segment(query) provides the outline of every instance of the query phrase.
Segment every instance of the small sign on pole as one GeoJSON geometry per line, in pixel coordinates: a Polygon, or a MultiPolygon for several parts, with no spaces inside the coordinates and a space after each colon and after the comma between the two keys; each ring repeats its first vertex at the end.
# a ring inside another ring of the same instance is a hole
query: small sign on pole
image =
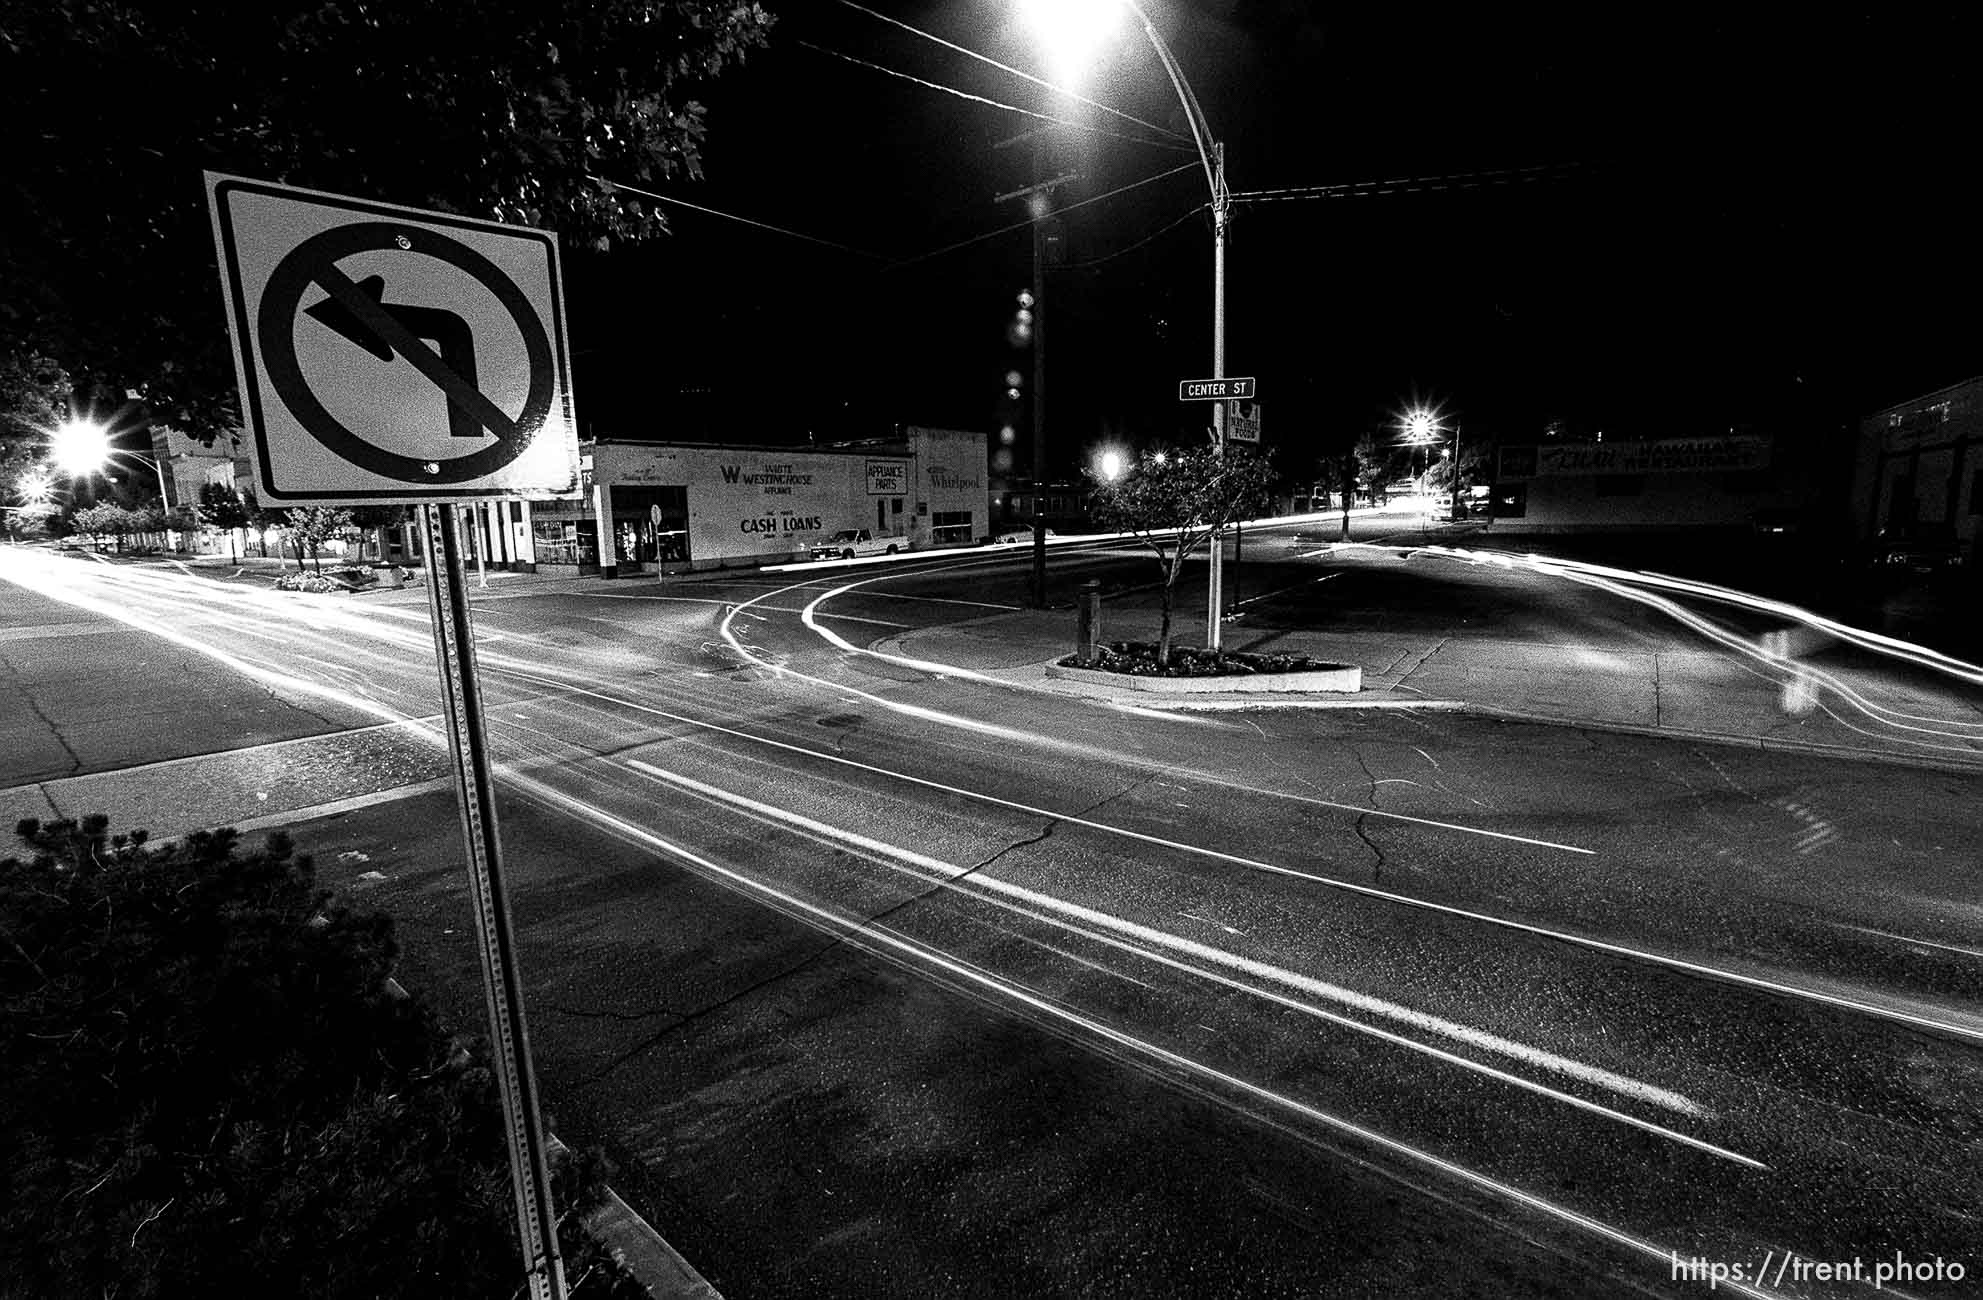
{"type": "Polygon", "coordinates": [[[206,173],[245,424],[254,442],[256,479],[265,505],[416,503],[423,515],[432,620],[491,1031],[491,1050],[503,1108],[521,1248],[532,1300],[562,1300],[566,1294],[549,1169],[505,883],[494,786],[464,573],[461,502],[524,495],[572,495],[580,483],[556,238],[554,234],[206,173]]]}
{"type": "Polygon", "coordinates": [[[1261,441],[1259,403],[1252,400],[1238,400],[1229,404],[1226,422],[1226,438],[1231,441],[1257,444],[1261,441]]]}

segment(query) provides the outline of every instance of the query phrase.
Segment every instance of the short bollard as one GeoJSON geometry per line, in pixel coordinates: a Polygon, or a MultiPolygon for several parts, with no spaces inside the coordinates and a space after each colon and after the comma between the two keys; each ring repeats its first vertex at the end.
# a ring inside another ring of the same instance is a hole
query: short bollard
{"type": "Polygon", "coordinates": [[[1092,664],[1096,656],[1096,644],[1100,631],[1100,582],[1091,578],[1081,584],[1078,607],[1077,626],[1077,660],[1083,667],[1092,664]]]}

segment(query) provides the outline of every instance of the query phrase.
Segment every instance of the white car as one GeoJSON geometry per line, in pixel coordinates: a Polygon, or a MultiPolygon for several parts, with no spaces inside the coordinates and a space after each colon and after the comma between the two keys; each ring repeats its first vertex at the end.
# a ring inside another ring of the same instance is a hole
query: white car
{"type": "Polygon", "coordinates": [[[810,545],[809,554],[812,560],[839,559],[850,559],[862,556],[899,553],[904,544],[903,539],[886,536],[874,536],[869,529],[846,529],[835,533],[832,537],[810,545]]]}
{"type": "MultiPolygon", "coordinates": [[[[1026,524],[1007,527],[994,533],[992,540],[993,544],[1002,545],[1018,544],[1030,546],[1034,533],[1032,525],[1026,524]]],[[[1051,541],[1057,536],[1053,529],[1047,528],[1044,536],[1051,541]]]]}

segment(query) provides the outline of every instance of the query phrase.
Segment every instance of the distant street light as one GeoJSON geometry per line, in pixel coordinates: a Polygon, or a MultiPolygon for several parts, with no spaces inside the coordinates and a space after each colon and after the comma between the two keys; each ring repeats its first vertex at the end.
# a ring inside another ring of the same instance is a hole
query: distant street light
{"type": "Polygon", "coordinates": [[[1104,452],[1100,458],[1100,473],[1105,481],[1112,482],[1118,478],[1122,470],[1123,462],[1120,454],[1112,450],[1104,452]]]}
{"type": "MultiPolygon", "coordinates": [[[[1407,444],[1428,448],[1442,441],[1437,413],[1420,407],[1407,412],[1401,421],[1401,427],[1407,444]]],[[[1460,470],[1459,447],[1460,424],[1456,420],[1451,447],[1441,446],[1441,457],[1451,461],[1450,483],[1452,502],[1449,519],[1456,522],[1463,518],[1459,476],[1460,470]]],[[[1424,491],[1423,474],[1419,490],[1424,491]]]]}
{"type": "Polygon", "coordinates": [[[32,469],[22,474],[16,481],[16,495],[25,506],[43,505],[52,501],[55,490],[54,480],[46,470],[32,469]]]}
{"type": "Polygon", "coordinates": [[[161,498],[161,510],[167,520],[167,546],[171,545],[169,518],[174,507],[160,461],[143,454],[116,448],[112,445],[109,427],[97,421],[75,417],[62,423],[53,432],[50,448],[51,456],[57,467],[74,477],[85,477],[103,471],[119,457],[128,458],[145,464],[154,470],[161,498]]]}

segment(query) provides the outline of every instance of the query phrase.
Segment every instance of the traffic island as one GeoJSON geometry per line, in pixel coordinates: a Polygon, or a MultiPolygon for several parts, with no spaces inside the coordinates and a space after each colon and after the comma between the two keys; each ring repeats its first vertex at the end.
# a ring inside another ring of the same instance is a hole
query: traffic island
{"type": "Polygon", "coordinates": [[[1283,654],[1219,653],[1201,649],[1173,647],[1166,665],[1157,665],[1155,643],[1121,642],[1096,647],[1094,656],[1085,662],[1075,654],[1047,665],[1048,677],[1159,694],[1270,693],[1300,693],[1321,692],[1355,694],[1361,690],[1361,666],[1316,660],[1307,656],[1283,654]]]}

